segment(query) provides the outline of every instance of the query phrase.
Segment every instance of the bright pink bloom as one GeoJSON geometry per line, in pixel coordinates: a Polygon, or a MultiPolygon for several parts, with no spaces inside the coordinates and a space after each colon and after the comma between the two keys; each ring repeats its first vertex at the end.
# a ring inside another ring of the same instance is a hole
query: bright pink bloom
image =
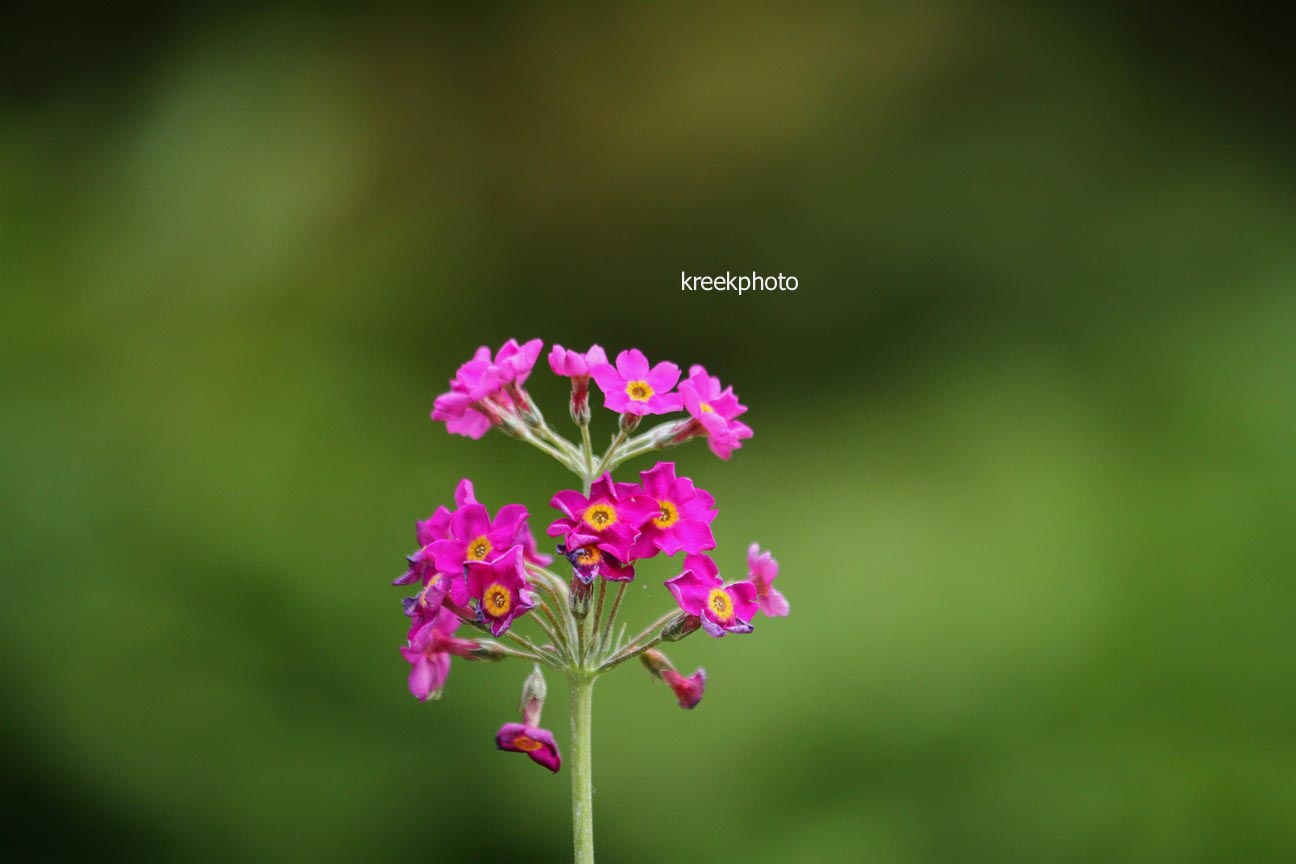
{"type": "Polygon", "coordinates": [[[656,502],[658,510],[644,525],[630,552],[631,560],[653,557],[659,550],[671,556],[682,550],[688,553],[698,553],[715,548],[716,544],[709,524],[717,514],[712,496],[704,490],[695,488],[690,478],[676,478],[674,462],[660,462],[651,469],[641,472],[641,485],[617,483],[617,492],[621,497],[646,496],[656,502]]]}
{"type": "Polygon", "coordinates": [[[408,682],[410,692],[421,701],[439,697],[450,669],[451,655],[445,648],[441,638],[450,636],[460,625],[460,619],[448,609],[442,607],[410,638],[408,646],[401,648],[402,655],[412,665],[408,682]]]}
{"type": "Polygon", "coordinates": [[[506,631],[514,619],[523,615],[533,607],[534,601],[528,588],[521,546],[516,545],[489,561],[471,560],[465,564],[466,592],[469,597],[475,600],[479,614],[484,621],[489,623],[491,634],[497,637],[506,631]]]}
{"type": "Polygon", "coordinates": [[[747,407],[739,403],[730,386],[722,389],[718,378],[707,374],[701,365],[690,366],[688,379],[680,384],[680,393],[684,407],[692,417],[695,424],[705,432],[710,447],[715,454],[723,459],[729,459],[732,451],[741,447],[741,441],[753,436],[752,429],[735,418],[747,411],[747,407]]]}
{"type": "Polygon", "coordinates": [[[779,571],[779,564],[768,551],[761,552],[759,544],[754,543],[749,547],[748,556],[749,578],[756,588],[756,602],[761,612],[770,617],[782,617],[789,615],[789,605],[785,598],[772,584],[779,571]]]}
{"type": "Polygon", "coordinates": [[[611,554],[605,552],[593,545],[588,545],[569,552],[563,544],[559,544],[558,550],[570,563],[577,578],[585,585],[590,584],[595,577],[600,576],[611,581],[628,582],[633,580],[635,573],[634,567],[622,564],[611,554]]]}
{"type": "Polygon", "coordinates": [[[516,340],[510,339],[492,356],[488,346],[480,346],[470,360],[459,368],[450,382],[451,390],[436,398],[431,416],[433,420],[446,422],[448,431],[476,439],[482,437],[498,419],[498,413],[515,411],[513,400],[505,391],[506,387],[519,388],[528,377],[544,344],[537,338],[519,346],[516,340]]]}
{"type": "Polygon", "coordinates": [[[624,497],[619,495],[609,473],[606,473],[591,486],[589,497],[574,490],[566,490],[556,493],[551,500],[551,505],[565,514],[565,518],[559,518],[548,526],[547,533],[552,537],[564,537],[564,547],[570,551],[592,545],[622,561],[627,561],[631,547],[638,536],[641,528],[659,510],[656,502],[647,496],[635,495],[624,497]]]}
{"type": "Polygon", "coordinates": [[[496,354],[494,364],[501,382],[518,386],[523,385],[531,372],[543,347],[543,340],[533,339],[521,345],[514,339],[509,339],[496,354]]]}
{"type": "Polygon", "coordinates": [[[434,541],[429,548],[434,557],[436,570],[452,579],[450,594],[455,603],[463,605],[467,598],[461,578],[466,562],[490,562],[516,545],[519,533],[526,531],[527,510],[522,504],[508,504],[501,508],[493,521],[486,506],[473,501],[452,513],[449,539],[434,541]]]}
{"type": "Polygon", "coordinates": [[[556,343],[547,357],[551,369],[557,375],[572,378],[588,378],[593,367],[608,363],[605,352],[599,345],[595,344],[585,353],[566,349],[556,343]]]}
{"type": "Polygon", "coordinates": [[[524,559],[526,563],[544,567],[550,566],[554,557],[540,552],[534,535],[524,521],[519,529],[515,542],[522,547],[524,559]]]}
{"type": "MultiPolygon", "coordinates": [[[[432,543],[450,537],[452,511],[441,505],[428,519],[416,522],[416,533],[419,550],[406,558],[409,566],[405,573],[393,580],[393,585],[401,585],[421,582],[425,585],[430,585],[436,572],[434,556],[430,548],[432,543]]],[[[454,495],[456,507],[462,507],[466,504],[475,502],[473,486],[470,480],[463,478],[457,486],[454,495]]]]}
{"type": "Polygon", "coordinates": [[[671,688],[674,692],[681,708],[692,709],[701,701],[706,683],[706,671],[700,667],[690,676],[686,677],[671,669],[662,670],[661,677],[671,688]]]}
{"type": "Polygon", "coordinates": [[[752,631],[751,619],[758,610],[756,602],[756,588],[750,581],[741,581],[724,584],[712,559],[704,554],[686,555],[683,573],[665,583],[682,610],[689,615],[700,616],[702,628],[712,637],[719,637],[727,633],[747,633],[752,631]]]}
{"type": "Polygon", "coordinates": [[[535,762],[555,773],[559,771],[561,763],[561,756],[552,733],[548,730],[519,723],[506,723],[501,727],[496,736],[497,749],[525,753],[535,762]]]}
{"type": "Polygon", "coordinates": [[[673,392],[680,376],[679,367],[669,362],[662,362],[650,368],[646,356],[635,348],[618,354],[615,367],[607,363],[598,364],[590,368],[590,373],[604,394],[606,408],[622,413],[639,416],[667,413],[680,410],[682,406],[680,394],[673,392]]]}

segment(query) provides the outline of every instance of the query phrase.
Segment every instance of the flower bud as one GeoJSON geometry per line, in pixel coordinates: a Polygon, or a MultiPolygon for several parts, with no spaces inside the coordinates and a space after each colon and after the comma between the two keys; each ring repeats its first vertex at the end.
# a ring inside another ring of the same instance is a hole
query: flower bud
{"type": "Polygon", "coordinates": [[[547,692],[547,686],[539,665],[534,665],[533,670],[524,683],[520,706],[524,726],[538,726],[547,692]]]}
{"type": "Polygon", "coordinates": [[[662,678],[672,689],[681,708],[692,709],[701,701],[707,680],[705,669],[698,668],[691,676],[686,677],[681,675],[673,669],[662,671],[662,678]]]}
{"type": "Polygon", "coordinates": [[[589,405],[589,377],[573,377],[571,395],[569,404],[571,417],[574,423],[579,426],[586,426],[590,423],[591,417],[589,405]]]}
{"type": "Polygon", "coordinates": [[[512,399],[518,415],[527,426],[537,428],[543,424],[544,420],[539,408],[524,390],[514,384],[509,384],[505,389],[512,399]]]}
{"type": "Polygon", "coordinates": [[[478,640],[473,643],[474,647],[470,652],[462,655],[469,660],[481,662],[495,662],[505,659],[506,655],[503,648],[499,643],[489,640],[478,640]]]}
{"type": "Polygon", "coordinates": [[[588,614],[593,590],[593,581],[583,581],[578,574],[574,574],[570,587],[570,606],[572,614],[578,619],[583,619],[588,614]]]}
{"type": "Polygon", "coordinates": [[[619,427],[622,432],[627,435],[631,434],[639,425],[642,418],[638,415],[625,413],[620,415],[619,427]]]}
{"type": "Polygon", "coordinates": [[[663,641],[674,642],[681,640],[699,629],[701,625],[701,619],[697,616],[681,614],[668,623],[663,629],[661,635],[663,641]]]}

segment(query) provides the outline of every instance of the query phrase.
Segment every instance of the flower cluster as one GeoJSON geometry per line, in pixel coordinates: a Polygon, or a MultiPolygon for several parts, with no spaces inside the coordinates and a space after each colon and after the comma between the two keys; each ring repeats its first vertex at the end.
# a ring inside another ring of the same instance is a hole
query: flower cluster
{"type": "MultiPolygon", "coordinates": [[[[612,363],[598,344],[581,353],[554,344],[548,356],[550,370],[570,382],[569,412],[582,437],[574,443],[553,429],[524,387],[544,347],[538,338],[521,344],[511,339],[495,352],[484,345],[454,373],[449,390],[436,398],[431,416],[451,432],[477,440],[493,428],[533,446],[575,473],[580,487],[555,491],[549,503],[557,514],[545,530],[565,565],[561,573],[550,568],[555,559],[540,551],[524,505],[509,502],[493,511],[477,500],[473,484],[464,478],[453,492],[453,507],[441,506],[416,525],[417,548],[394,583],[415,589],[402,603],[410,624],[401,654],[409,665],[409,691],[420,701],[441,696],[454,658],[480,662],[519,658],[533,666],[522,691],[521,722],[505,722],[494,737],[499,750],[523,753],[553,773],[561,769],[562,757],[553,733],[539,726],[546,690],[542,668],[563,670],[572,686],[573,740],[578,766],[588,745],[589,700],[596,677],[637,656],[655,679],[666,683],[683,709],[698,706],[708,679],[703,669],[681,675],[658,646],[701,630],[713,637],[751,633],[756,615],[787,616],[789,603],[773,585],[779,564],[755,543],[748,549],[746,578],[726,581],[714,559],[716,498],[678,471],[674,461],[655,461],[634,479],[616,480],[613,472],[626,461],[701,438],[717,456],[727,460],[753,432],[739,417],[747,411],[730,388],[696,364],[684,378],[674,362],[651,363],[637,348],[619,352],[612,363]],[[675,604],[636,635],[614,629],[627,588],[645,562],[658,558],[676,560],[663,584],[675,604]],[[590,381],[602,392],[604,407],[617,414],[616,431],[603,454],[595,453],[591,439],[590,381]],[[637,435],[644,417],[682,414],[637,435]],[[540,635],[520,634],[515,626],[525,618],[540,635]],[[480,633],[466,639],[465,626],[480,633]]],[[[581,820],[591,818],[588,769],[574,784],[577,845],[593,843],[581,820]]]]}

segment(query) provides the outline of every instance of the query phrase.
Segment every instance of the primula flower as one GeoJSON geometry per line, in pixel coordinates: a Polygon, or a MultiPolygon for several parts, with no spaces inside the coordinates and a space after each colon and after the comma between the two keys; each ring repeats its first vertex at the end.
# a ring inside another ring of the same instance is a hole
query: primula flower
{"type": "Polygon", "coordinates": [[[593,544],[569,551],[560,543],[557,551],[568,560],[577,576],[583,584],[589,585],[595,577],[600,576],[611,581],[628,582],[633,580],[635,573],[633,566],[622,564],[612,555],[603,551],[593,544]]]}
{"type": "Polygon", "coordinates": [[[506,387],[519,388],[529,376],[543,346],[543,341],[535,339],[521,345],[511,338],[492,356],[488,346],[480,346],[470,360],[459,368],[450,383],[452,389],[436,398],[431,416],[433,420],[446,422],[448,431],[475,439],[482,437],[499,420],[498,413],[514,411],[514,400],[505,392],[506,387]]]}
{"type": "Polygon", "coordinates": [[[715,638],[727,633],[747,633],[752,631],[751,619],[758,610],[756,602],[756,587],[750,581],[741,581],[724,584],[713,561],[709,556],[698,554],[685,557],[683,573],[665,583],[682,610],[689,615],[700,616],[702,629],[715,638]]]}
{"type": "Polygon", "coordinates": [[[718,378],[707,374],[701,365],[690,366],[688,379],[680,384],[680,393],[684,407],[693,418],[693,422],[685,426],[684,438],[704,430],[711,450],[722,459],[730,458],[732,451],[741,447],[741,441],[753,436],[750,427],[735,418],[747,411],[747,407],[739,403],[730,386],[722,389],[718,378]]]}
{"type": "Polygon", "coordinates": [[[715,548],[716,544],[709,524],[717,514],[713,497],[706,490],[696,489],[690,478],[676,478],[674,462],[661,462],[649,470],[641,472],[642,485],[616,483],[618,495],[625,497],[644,495],[656,501],[658,510],[644,525],[630,552],[631,559],[650,558],[660,551],[673,556],[682,549],[687,553],[698,553],[715,548]]]}
{"type": "Polygon", "coordinates": [[[484,621],[489,623],[491,634],[498,637],[508,629],[514,619],[523,615],[533,607],[534,601],[528,588],[521,547],[516,545],[489,561],[470,560],[465,564],[466,590],[468,597],[476,600],[479,613],[484,621]]]}
{"type": "Polygon", "coordinates": [[[548,361],[551,369],[557,375],[572,378],[588,378],[591,374],[590,370],[595,366],[607,364],[606,352],[597,344],[592,345],[588,351],[584,353],[566,349],[562,345],[554,344],[548,356],[548,361]]]}
{"type": "Polygon", "coordinates": [[[513,722],[504,724],[496,734],[497,749],[525,753],[535,762],[555,773],[559,771],[561,763],[561,755],[551,732],[545,729],[513,722]]]}
{"type": "Polygon", "coordinates": [[[756,602],[761,612],[770,617],[782,617],[789,615],[789,605],[785,597],[771,585],[779,571],[779,564],[768,551],[761,552],[759,544],[753,542],[748,551],[749,578],[756,588],[756,602]]]}
{"type": "Polygon", "coordinates": [[[461,604],[467,602],[462,583],[457,577],[462,574],[465,563],[490,561],[516,546],[519,533],[526,530],[527,509],[521,504],[508,504],[501,508],[493,522],[485,505],[474,502],[465,505],[452,514],[449,539],[435,541],[430,547],[437,571],[453,578],[450,592],[455,602],[461,604]]]}
{"type": "MultiPolygon", "coordinates": [[[[452,511],[441,505],[428,519],[416,522],[416,533],[419,550],[406,558],[409,566],[405,573],[393,580],[393,585],[403,585],[421,581],[424,585],[430,585],[435,575],[435,565],[434,556],[429,548],[435,541],[449,538],[452,518],[452,511]]],[[[465,477],[457,485],[454,495],[456,507],[475,502],[473,484],[465,477]]]]}
{"type": "Polygon", "coordinates": [[[701,701],[706,683],[706,671],[700,667],[690,676],[686,677],[671,669],[661,671],[661,677],[673,690],[681,708],[692,709],[701,701]]]}
{"type": "Polygon", "coordinates": [[[447,608],[439,608],[428,622],[421,627],[410,637],[408,646],[401,648],[402,655],[412,665],[408,681],[409,690],[420,701],[439,697],[450,669],[451,656],[441,638],[450,636],[460,626],[461,620],[447,608]]]}
{"type": "Polygon", "coordinates": [[[559,518],[548,526],[547,533],[552,537],[564,536],[564,548],[571,550],[593,545],[623,562],[629,558],[630,549],[639,534],[641,526],[660,510],[654,500],[644,495],[620,496],[608,472],[592,484],[588,497],[574,490],[559,491],[551,500],[551,506],[563,512],[566,518],[559,518]]]}
{"type": "Polygon", "coordinates": [[[662,362],[650,368],[646,356],[635,348],[618,354],[615,366],[605,363],[592,366],[590,373],[604,394],[606,408],[625,414],[640,416],[669,413],[680,410],[682,405],[680,394],[672,392],[680,377],[679,367],[669,362],[662,362]]]}

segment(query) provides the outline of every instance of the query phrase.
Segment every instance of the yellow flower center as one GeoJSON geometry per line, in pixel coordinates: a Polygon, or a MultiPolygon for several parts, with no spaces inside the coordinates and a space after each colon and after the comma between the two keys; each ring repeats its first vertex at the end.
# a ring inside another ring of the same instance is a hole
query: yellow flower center
{"type": "Polygon", "coordinates": [[[598,563],[601,559],[601,552],[595,547],[583,547],[578,554],[577,559],[577,563],[583,567],[589,567],[598,563]]]}
{"type": "Polygon", "coordinates": [[[710,593],[708,597],[708,604],[717,617],[722,621],[728,621],[732,616],[733,612],[731,599],[727,591],[723,588],[715,588],[710,593]]]}
{"type": "Polygon", "coordinates": [[[679,514],[678,509],[673,502],[666,500],[659,500],[659,515],[652,519],[653,524],[660,529],[664,529],[673,525],[679,521],[679,514]]]}
{"type": "Polygon", "coordinates": [[[653,389],[645,380],[635,380],[627,383],[625,391],[630,398],[635,401],[647,401],[655,394],[653,389]]]}
{"type": "Polygon", "coordinates": [[[711,413],[715,410],[707,403],[700,403],[700,410],[704,413],[711,413]]]}
{"type": "Polygon", "coordinates": [[[509,591],[503,586],[498,583],[492,583],[484,592],[482,601],[485,612],[494,617],[501,617],[507,613],[511,607],[511,597],[509,591]]]}
{"type": "Polygon", "coordinates": [[[513,740],[513,744],[516,748],[525,752],[532,752],[542,748],[543,744],[525,735],[519,735],[513,740]]]}
{"type": "Polygon", "coordinates": [[[600,531],[616,523],[617,516],[614,508],[607,504],[601,503],[590,506],[583,515],[583,520],[593,528],[600,531]]]}
{"type": "Polygon", "coordinates": [[[483,535],[477,538],[470,543],[467,548],[467,559],[473,561],[482,561],[491,550],[492,546],[487,537],[483,535]]]}

